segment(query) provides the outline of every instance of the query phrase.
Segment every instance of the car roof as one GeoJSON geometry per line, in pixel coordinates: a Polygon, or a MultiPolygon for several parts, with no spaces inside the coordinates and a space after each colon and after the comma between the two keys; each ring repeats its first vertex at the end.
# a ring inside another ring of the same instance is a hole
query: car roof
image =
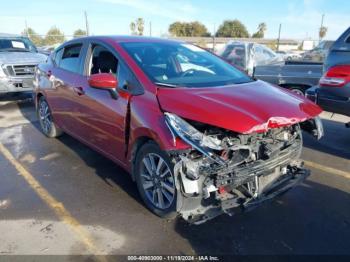
{"type": "Polygon", "coordinates": [[[83,37],[71,40],[72,41],[79,39],[94,40],[102,40],[107,41],[105,40],[113,41],[118,43],[127,42],[159,42],[178,43],[183,43],[183,41],[176,40],[172,40],[165,38],[152,37],[140,36],[120,35],[102,35],[100,36],[91,36],[83,37]]]}

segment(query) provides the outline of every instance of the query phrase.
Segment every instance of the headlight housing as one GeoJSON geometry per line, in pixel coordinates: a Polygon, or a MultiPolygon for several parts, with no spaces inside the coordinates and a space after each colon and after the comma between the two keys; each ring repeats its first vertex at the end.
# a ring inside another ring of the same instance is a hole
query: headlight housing
{"type": "Polygon", "coordinates": [[[225,162],[218,156],[211,152],[211,150],[222,150],[221,144],[221,140],[208,136],[207,136],[199,131],[187,122],[178,116],[174,114],[170,113],[165,113],[166,122],[172,133],[180,138],[187,143],[191,145],[191,146],[220,164],[225,164],[225,162]]]}
{"type": "Polygon", "coordinates": [[[317,139],[321,139],[324,135],[324,130],[322,122],[320,117],[318,116],[317,116],[314,121],[315,121],[315,124],[317,132],[317,139]]]}

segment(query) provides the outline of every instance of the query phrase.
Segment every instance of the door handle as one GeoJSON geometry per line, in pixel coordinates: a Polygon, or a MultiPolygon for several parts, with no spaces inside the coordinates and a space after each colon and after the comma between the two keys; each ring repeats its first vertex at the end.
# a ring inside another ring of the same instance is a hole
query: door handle
{"type": "Polygon", "coordinates": [[[74,92],[78,95],[80,96],[85,94],[85,92],[83,88],[81,87],[73,87],[74,92]]]}

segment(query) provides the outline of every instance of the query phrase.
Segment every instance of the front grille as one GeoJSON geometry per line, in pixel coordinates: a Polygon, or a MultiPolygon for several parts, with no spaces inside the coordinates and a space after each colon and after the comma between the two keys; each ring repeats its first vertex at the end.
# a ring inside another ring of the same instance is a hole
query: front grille
{"type": "Polygon", "coordinates": [[[35,65],[8,65],[6,68],[9,75],[12,76],[29,76],[34,75],[35,69],[35,65]]]}

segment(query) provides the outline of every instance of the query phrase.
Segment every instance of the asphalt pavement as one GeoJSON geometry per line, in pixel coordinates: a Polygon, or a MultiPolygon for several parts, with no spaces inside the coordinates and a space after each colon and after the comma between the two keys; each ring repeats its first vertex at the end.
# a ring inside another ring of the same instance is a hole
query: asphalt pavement
{"type": "Polygon", "coordinates": [[[208,254],[212,255],[235,254],[241,255],[252,254],[280,255],[297,254],[350,254],[350,129],[345,128],[343,119],[334,119],[328,114],[324,114],[325,137],[319,142],[305,134],[303,157],[313,174],[301,185],[278,198],[250,212],[238,214],[231,217],[224,215],[199,226],[189,225],[180,218],[173,221],[163,220],[155,216],[145,208],[129,175],[115,164],[66,134],[58,139],[48,139],[41,133],[30,96],[19,95],[0,97],[0,172],[0,254],[64,255],[85,254],[102,254],[177,255],[208,254]]]}

